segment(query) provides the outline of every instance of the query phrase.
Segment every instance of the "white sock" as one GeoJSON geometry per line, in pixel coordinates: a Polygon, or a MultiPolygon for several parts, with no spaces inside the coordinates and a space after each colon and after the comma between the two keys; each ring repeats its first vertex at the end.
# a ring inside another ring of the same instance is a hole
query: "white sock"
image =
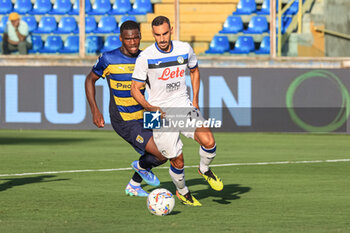
{"type": "Polygon", "coordinates": [[[184,195],[189,191],[187,185],[186,187],[185,182],[184,169],[178,169],[170,165],[169,172],[170,175],[178,191],[181,195],[184,195]]]}
{"type": "Polygon", "coordinates": [[[132,178],[129,182],[131,185],[135,186],[139,186],[142,184],[137,182],[135,182],[132,178]]]}
{"type": "Polygon", "coordinates": [[[209,166],[213,160],[216,155],[216,145],[212,148],[205,148],[202,146],[201,145],[199,150],[200,158],[200,169],[201,173],[204,173],[208,171],[209,170],[209,166]]]}

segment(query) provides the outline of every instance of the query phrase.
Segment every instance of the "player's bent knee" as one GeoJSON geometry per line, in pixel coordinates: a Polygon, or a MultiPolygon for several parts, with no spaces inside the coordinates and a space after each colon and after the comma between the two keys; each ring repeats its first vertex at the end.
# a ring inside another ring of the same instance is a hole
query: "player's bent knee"
{"type": "Polygon", "coordinates": [[[178,169],[183,169],[184,167],[184,163],[183,159],[179,158],[181,157],[177,157],[172,159],[171,158],[170,162],[172,166],[178,169]]]}

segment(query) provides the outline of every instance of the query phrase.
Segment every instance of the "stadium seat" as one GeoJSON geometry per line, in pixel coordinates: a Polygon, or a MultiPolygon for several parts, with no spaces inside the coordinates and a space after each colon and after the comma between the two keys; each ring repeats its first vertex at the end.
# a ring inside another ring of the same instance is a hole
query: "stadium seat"
{"type": "MultiPolygon", "coordinates": [[[[298,12],[299,6],[299,0],[295,0],[289,8],[284,12],[283,16],[290,15],[294,15],[298,12]]],[[[305,0],[303,0],[304,3],[305,0]]]]}
{"type": "Polygon", "coordinates": [[[103,42],[102,37],[101,37],[94,35],[90,35],[92,36],[87,36],[85,46],[86,52],[90,54],[94,54],[99,53],[103,45],[103,42]]]}
{"type": "Polygon", "coordinates": [[[87,33],[91,33],[95,31],[96,30],[96,26],[97,26],[96,20],[94,16],[86,16],[85,19],[85,32],[87,33]]]}
{"type": "Polygon", "coordinates": [[[14,11],[19,13],[20,14],[25,14],[31,11],[33,7],[32,2],[31,4],[31,0],[16,0],[15,4],[14,5],[14,11]]]}
{"type": "Polygon", "coordinates": [[[243,30],[243,24],[242,20],[240,16],[228,16],[224,23],[223,28],[219,33],[235,33],[242,32],[243,30]]]}
{"type": "MultiPolygon", "coordinates": [[[[79,9],[80,3],[79,5],[79,0],[75,0],[72,8],[70,12],[68,13],[71,15],[79,15],[79,9]]],[[[91,10],[92,8],[90,0],[85,0],[85,13],[87,13],[88,14],[91,10]]]]}
{"type": "Polygon", "coordinates": [[[270,13],[270,0],[264,0],[262,6],[261,10],[260,10],[256,12],[258,16],[259,15],[269,15],[270,13]]]}
{"type": "Polygon", "coordinates": [[[42,53],[57,53],[61,49],[63,44],[62,39],[60,36],[54,35],[49,35],[46,40],[42,49],[39,49],[39,52],[42,53]]]}
{"type": "Polygon", "coordinates": [[[130,21],[128,20],[132,21],[137,22],[137,20],[135,16],[124,15],[124,17],[123,15],[119,23],[119,28],[122,24],[123,23],[126,21],[130,21]]]}
{"type": "Polygon", "coordinates": [[[35,16],[23,16],[22,19],[24,21],[27,23],[29,32],[32,32],[37,29],[37,22],[35,16]]]}
{"type": "Polygon", "coordinates": [[[68,36],[64,44],[63,48],[58,51],[61,53],[65,53],[63,54],[70,53],[78,53],[79,51],[79,36],[68,36]]]}
{"type": "Polygon", "coordinates": [[[260,44],[260,45],[259,49],[254,52],[257,54],[270,54],[270,36],[265,36],[262,40],[260,44]]]}
{"type": "Polygon", "coordinates": [[[53,16],[43,16],[40,20],[37,29],[32,32],[35,33],[51,33],[55,31],[57,27],[57,23],[55,17],[53,16]]]}
{"type": "MultiPolygon", "coordinates": [[[[281,27],[281,31],[283,35],[284,34],[291,23],[292,21],[292,17],[282,17],[281,27]]],[[[278,34],[278,17],[276,20],[276,31],[278,34]]]]}
{"type": "Polygon", "coordinates": [[[72,5],[70,0],[55,0],[52,9],[49,13],[49,14],[60,15],[67,14],[71,11],[72,5]]]}
{"type": "Polygon", "coordinates": [[[95,0],[92,6],[92,8],[89,14],[96,15],[103,15],[108,13],[111,9],[111,4],[109,0],[95,0]]]}
{"type": "Polygon", "coordinates": [[[48,13],[51,9],[52,8],[51,1],[49,0],[37,0],[39,1],[35,1],[33,8],[29,13],[30,14],[44,14],[48,13]]]}
{"type": "Polygon", "coordinates": [[[130,0],[115,0],[115,1],[110,12],[108,13],[113,14],[119,14],[123,15],[130,11],[131,9],[131,5],[130,0]]]}
{"type": "Polygon", "coordinates": [[[239,36],[237,39],[236,43],[235,41],[234,49],[229,51],[232,54],[249,54],[249,53],[254,51],[255,50],[255,46],[254,41],[252,36],[239,36]]]}
{"type": "Polygon", "coordinates": [[[58,22],[58,26],[57,30],[54,31],[55,34],[63,34],[76,33],[80,32],[78,30],[78,26],[76,21],[74,17],[72,16],[65,16],[67,17],[62,17],[59,23],[58,22]]]}
{"type": "Polygon", "coordinates": [[[42,47],[43,46],[43,42],[41,36],[37,35],[34,35],[31,37],[32,41],[32,48],[29,50],[28,51],[29,54],[33,54],[39,52],[39,51],[42,47]]]}
{"type": "Polygon", "coordinates": [[[207,54],[222,54],[229,51],[230,50],[230,46],[229,41],[227,36],[214,36],[210,44],[209,49],[204,52],[207,54]]]}
{"type": "Polygon", "coordinates": [[[133,3],[132,10],[128,13],[131,14],[142,15],[146,15],[148,13],[152,13],[153,11],[153,9],[152,4],[150,0],[135,0],[134,5],[133,3]]]}
{"type": "Polygon", "coordinates": [[[121,46],[122,44],[121,40],[120,42],[119,36],[108,36],[105,41],[104,44],[103,48],[101,49],[101,53],[113,50],[121,46]]]}
{"type": "Polygon", "coordinates": [[[235,12],[232,13],[235,15],[249,15],[256,12],[256,5],[255,0],[240,0],[237,5],[237,8],[235,12]]]}
{"type": "Polygon", "coordinates": [[[8,19],[8,16],[4,16],[1,18],[0,25],[0,33],[3,33],[5,29],[8,19]]]}
{"type": "Polygon", "coordinates": [[[1,0],[0,3],[0,14],[8,14],[12,12],[13,6],[11,0],[1,0]]]}
{"type": "Polygon", "coordinates": [[[243,31],[243,33],[248,34],[259,34],[269,32],[269,29],[268,22],[265,16],[253,16],[250,21],[248,25],[248,29],[243,31]]]}
{"type": "Polygon", "coordinates": [[[102,16],[98,24],[97,28],[95,31],[95,33],[115,33],[119,32],[119,28],[115,18],[114,16],[102,16]]]}

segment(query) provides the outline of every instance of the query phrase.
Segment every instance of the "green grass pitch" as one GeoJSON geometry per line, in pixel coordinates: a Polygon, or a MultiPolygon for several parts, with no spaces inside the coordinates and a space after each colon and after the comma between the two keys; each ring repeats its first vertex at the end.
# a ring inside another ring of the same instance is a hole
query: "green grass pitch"
{"type": "MultiPolygon", "coordinates": [[[[132,161],[138,159],[138,154],[113,131],[51,131],[29,130],[0,130],[0,233],[22,232],[29,233],[54,233],[63,232],[81,233],[94,232],[98,233],[121,232],[196,232],[201,233],[242,232],[311,233],[350,232],[350,161],[324,162],[327,160],[350,159],[350,135],[328,134],[229,133],[216,133],[217,149],[217,157],[212,164],[250,163],[213,167],[214,172],[221,177],[225,185],[224,190],[220,192],[211,190],[203,179],[199,176],[195,167],[185,168],[186,182],[192,192],[202,203],[203,207],[190,207],[182,205],[177,198],[172,215],[161,217],[151,215],[146,208],[146,199],[126,196],[124,190],[133,172],[129,170],[41,174],[39,172],[119,168],[129,168],[132,161]],[[258,162],[301,161],[318,161],[322,161],[317,163],[298,163],[253,165],[258,162]],[[3,175],[35,172],[36,174],[23,176],[3,175]]],[[[185,166],[195,166],[199,164],[198,146],[194,141],[184,138],[184,150],[185,166]]],[[[169,162],[154,171],[161,181],[161,187],[176,193],[168,172],[169,162]]],[[[152,187],[144,185],[145,190],[152,191],[152,187]]]]}

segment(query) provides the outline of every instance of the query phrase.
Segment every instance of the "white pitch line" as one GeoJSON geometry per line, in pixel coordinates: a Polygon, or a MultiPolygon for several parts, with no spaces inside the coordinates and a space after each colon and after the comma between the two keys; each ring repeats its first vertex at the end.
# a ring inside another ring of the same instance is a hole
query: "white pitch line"
{"type": "MultiPolygon", "coordinates": [[[[327,163],[346,162],[350,162],[350,159],[336,159],[334,160],[324,160],[302,161],[286,161],[270,162],[266,162],[244,163],[238,163],[218,164],[214,164],[210,166],[212,167],[236,166],[246,166],[267,165],[272,165],[293,164],[297,164],[318,163],[327,163]]],[[[95,172],[102,172],[117,171],[121,171],[132,170],[132,168],[116,168],[114,169],[98,169],[76,170],[57,171],[37,172],[28,173],[6,174],[0,174],[0,177],[25,176],[37,175],[56,174],[76,173],[95,172]]],[[[189,166],[185,166],[185,168],[195,168],[199,166],[197,165],[193,165],[189,166]]],[[[168,167],[159,167],[155,169],[168,169],[168,167]]]]}

